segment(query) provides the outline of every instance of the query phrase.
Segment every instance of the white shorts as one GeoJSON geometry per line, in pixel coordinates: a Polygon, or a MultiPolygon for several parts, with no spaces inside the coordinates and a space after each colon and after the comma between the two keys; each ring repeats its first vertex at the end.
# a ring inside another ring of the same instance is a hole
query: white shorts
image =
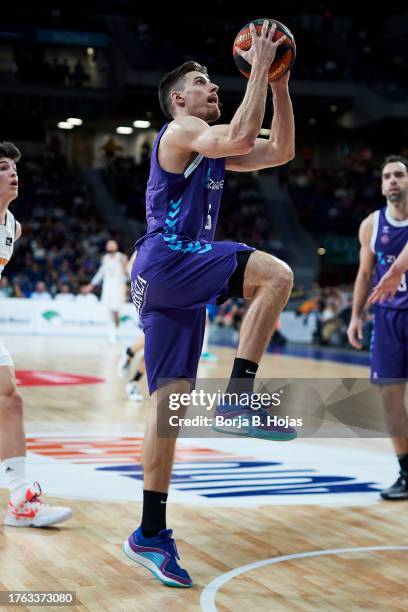
{"type": "Polygon", "coordinates": [[[8,366],[14,368],[14,363],[12,358],[10,354],[0,339],[0,367],[4,366],[8,366]]]}
{"type": "Polygon", "coordinates": [[[122,305],[124,304],[126,295],[126,286],[122,285],[113,285],[104,286],[102,291],[101,300],[102,304],[110,311],[119,311],[122,305]]]}

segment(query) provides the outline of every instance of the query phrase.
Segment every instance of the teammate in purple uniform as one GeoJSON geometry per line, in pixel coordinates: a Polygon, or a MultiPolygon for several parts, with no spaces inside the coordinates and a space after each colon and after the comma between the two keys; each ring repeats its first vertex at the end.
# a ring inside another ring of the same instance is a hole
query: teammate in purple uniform
{"type": "MultiPolygon", "coordinates": [[[[270,339],[276,320],[287,301],[292,287],[293,274],[286,264],[271,255],[256,251],[243,243],[213,242],[226,170],[251,171],[283,164],[294,158],[294,119],[288,88],[289,74],[271,85],[274,113],[269,140],[257,138],[263,121],[268,90],[268,69],[283,38],[273,43],[274,24],[270,29],[266,20],[259,35],[251,24],[252,44],[250,51],[240,53],[253,65],[243,100],[230,124],[210,127],[220,116],[217,85],[211,82],[206,68],[195,62],[187,62],[164,77],[158,90],[161,107],[170,121],[160,131],[152,152],[150,176],[147,187],[147,233],[136,245],[138,252],[132,271],[132,297],[141,317],[145,334],[145,356],[149,389],[152,395],[161,386],[160,399],[154,399],[143,447],[144,493],[142,524],[123,545],[129,557],[147,568],[164,583],[171,586],[189,587],[192,583],[190,575],[177,564],[177,553],[171,531],[166,529],[165,512],[176,442],[175,437],[157,438],[157,411],[168,411],[170,393],[189,393],[195,380],[203,340],[206,312],[205,305],[220,303],[232,295],[252,300],[242,325],[239,345],[227,392],[251,392],[259,362],[270,339]],[[162,388],[161,378],[174,381],[162,388]]],[[[243,411],[239,405],[229,407],[238,414],[243,411]]],[[[259,427],[254,436],[267,436],[259,427]]],[[[288,439],[295,436],[294,432],[287,430],[288,439]]]]}
{"type": "Polygon", "coordinates": [[[406,245],[384,276],[382,276],[378,284],[374,288],[372,293],[369,299],[369,303],[383,302],[388,298],[392,299],[400,287],[403,274],[408,270],[408,240],[406,245]]]}
{"type": "MultiPolygon", "coordinates": [[[[376,304],[372,344],[371,367],[371,379],[374,384],[379,384],[385,410],[386,419],[400,466],[400,476],[391,487],[381,492],[381,498],[388,500],[397,500],[408,499],[408,418],[405,400],[406,381],[408,377],[408,305],[407,272],[401,271],[398,288],[394,294],[376,304]]],[[[395,155],[386,158],[382,168],[382,194],[386,197],[387,205],[368,216],[361,224],[359,237],[361,242],[360,265],[355,284],[352,318],[348,330],[349,341],[356,348],[362,348],[362,322],[361,315],[372,285],[374,270],[376,287],[380,286],[380,279],[394,271],[394,263],[408,242],[408,159],[395,155]]]]}

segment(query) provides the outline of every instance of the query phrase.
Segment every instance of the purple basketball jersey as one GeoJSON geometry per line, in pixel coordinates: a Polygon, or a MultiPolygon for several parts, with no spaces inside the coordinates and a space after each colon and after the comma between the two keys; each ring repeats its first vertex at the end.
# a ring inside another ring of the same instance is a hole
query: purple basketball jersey
{"type": "Polygon", "coordinates": [[[225,168],[225,158],[211,159],[198,154],[183,173],[174,173],[168,172],[161,168],[158,161],[158,149],[161,137],[169,124],[165,124],[158,135],[152,151],[150,175],[147,186],[146,197],[147,234],[138,241],[137,246],[153,235],[161,233],[169,249],[176,251],[199,253],[202,247],[199,240],[212,241],[214,237],[224,182],[225,168]]]}
{"type": "MultiPolygon", "coordinates": [[[[371,249],[376,256],[375,278],[373,283],[377,284],[381,278],[388,270],[405,246],[408,241],[408,220],[402,221],[395,220],[391,217],[388,206],[374,212],[374,222],[373,233],[371,243],[371,249]]],[[[382,303],[377,304],[378,307],[397,309],[408,309],[408,275],[406,271],[402,276],[400,286],[392,300],[387,299],[382,303]]]]}
{"type": "Polygon", "coordinates": [[[224,183],[225,159],[210,159],[198,154],[183,173],[170,173],[161,168],[158,159],[158,149],[161,138],[167,127],[167,123],[160,131],[152,151],[150,174],[146,194],[146,204],[148,231],[136,244],[137,253],[132,270],[132,298],[141,318],[145,335],[145,351],[146,369],[150,393],[154,392],[165,380],[184,379],[195,380],[201,352],[205,325],[205,305],[220,303],[230,296],[229,280],[237,266],[237,252],[255,250],[242,243],[213,241],[224,183]]]}

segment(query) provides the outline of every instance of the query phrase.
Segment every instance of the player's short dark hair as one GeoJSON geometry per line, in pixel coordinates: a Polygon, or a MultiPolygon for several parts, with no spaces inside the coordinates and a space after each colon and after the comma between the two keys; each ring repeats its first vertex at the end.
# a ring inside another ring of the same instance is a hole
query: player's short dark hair
{"type": "Polygon", "coordinates": [[[381,167],[381,173],[383,172],[384,168],[387,164],[392,163],[399,162],[405,165],[407,171],[408,173],[408,158],[405,157],[401,155],[390,155],[385,158],[381,167]]]}
{"type": "Polygon", "coordinates": [[[11,142],[3,141],[4,142],[0,142],[0,158],[9,158],[16,162],[20,160],[21,156],[21,154],[18,148],[12,143],[11,142]]]}
{"type": "Polygon", "coordinates": [[[208,77],[208,72],[206,67],[194,61],[188,61],[165,75],[162,79],[159,85],[159,101],[162,112],[171,120],[173,117],[173,110],[170,95],[171,91],[177,86],[183,87],[183,82],[184,78],[189,72],[196,71],[200,72],[208,77]]]}

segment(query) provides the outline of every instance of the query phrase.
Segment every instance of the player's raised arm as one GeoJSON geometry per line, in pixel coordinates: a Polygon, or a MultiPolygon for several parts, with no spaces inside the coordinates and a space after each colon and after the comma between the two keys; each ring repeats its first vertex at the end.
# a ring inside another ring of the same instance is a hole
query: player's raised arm
{"type": "Polygon", "coordinates": [[[362,223],[359,230],[360,250],[360,263],[354,287],[352,314],[351,320],[347,332],[349,341],[352,346],[359,349],[362,349],[363,327],[362,312],[367,300],[371,287],[375,261],[375,256],[370,247],[373,230],[373,215],[369,215],[362,223]]]}
{"type": "MultiPolygon", "coordinates": [[[[211,127],[202,119],[196,116],[190,116],[187,111],[184,116],[179,113],[175,120],[169,127],[163,138],[167,145],[180,151],[192,151],[200,153],[209,158],[217,158],[245,154],[252,150],[261,127],[264,116],[268,81],[268,69],[274,58],[278,47],[283,41],[283,37],[274,42],[273,37],[276,27],[275,23],[268,31],[269,23],[265,21],[259,36],[253,24],[250,25],[253,43],[249,51],[238,50],[252,66],[251,74],[247,86],[244,98],[229,125],[220,125],[211,127]]],[[[175,104],[182,104],[178,100],[183,94],[174,90],[171,95],[175,104]]],[[[215,103],[218,99],[216,86],[211,87],[208,98],[214,97],[215,103]]]]}
{"type": "Polygon", "coordinates": [[[255,145],[251,151],[245,155],[228,158],[226,164],[226,169],[236,171],[253,171],[269,167],[281,165],[293,159],[295,155],[295,124],[293,110],[288,87],[290,73],[289,72],[280,79],[271,83],[274,112],[271,127],[269,139],[257,138],[255,145]]]}

